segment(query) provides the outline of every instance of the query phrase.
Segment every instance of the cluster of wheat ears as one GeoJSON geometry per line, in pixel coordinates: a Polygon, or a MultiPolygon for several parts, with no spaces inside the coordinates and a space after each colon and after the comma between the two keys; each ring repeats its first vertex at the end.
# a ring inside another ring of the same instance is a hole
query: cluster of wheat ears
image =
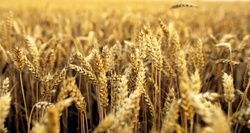
{"type": "Polygon", "coordinates": [[[47,5],[43,8],[19,7],[11,9],[0,5],[0,29],[1,33],[0,44],[0,68],[1,76],[0,99],[0,133],[14,132],[45,133],[73,132],[86,133],[90,132],[99,133],[137,133],[141,132],[164,133],[231,133],[248,132],[250,127],[250,104],[249,100],[250,74],[250,43],[249,39],[250,27],[250,12],[245,3],[236,5],[232,3],[206,3],[190,4],[186,3],[170,5],[166,3],[162,6],[158,3],[150,3],[136,6],[132,4],[123,6],[116,3],[115,6],[90,4],[73,9],[69,6],[63,5],[59,6],[47,5]]]}

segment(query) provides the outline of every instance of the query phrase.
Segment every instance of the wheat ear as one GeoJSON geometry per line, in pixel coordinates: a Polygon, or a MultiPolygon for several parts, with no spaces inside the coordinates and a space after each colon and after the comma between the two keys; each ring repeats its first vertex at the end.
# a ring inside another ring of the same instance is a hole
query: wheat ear
{"type": "Polygon", "coordinates": [[[8,77],[4,79],[3,82],[2,87],[0,89],[0,96],[2,96],[6,95],[9,91],[9,78],[8,77]]]}
{"type": "Polygon", "coordinates": [[[28,50],[31,55],[33,58],[34,64],[35,62],[35,67],[38,68],[39,64],[39,54],[38,56],[39,52],[38,54],[38,49],[34,40],[33,41],[33,37],[32,39],[28,34],[26,38],[26,39],[28,47],[28,50]]]}
{"type": "Polygon", "coordinates": [[[102,121],[101,122],[94,131],[93,133],[102,133],[109,130],[114,123],[115,121],[115,116],[112,114],[109,115],[102,121]]]}
{"type": "Polygon", "coordinates": [[[174,9],[183,7],[187,7],[198,8],[198,5],[190,3],[181,3],[177,4],[173,5],[172,4],[171,9],[174,9]]]}
{"type": "Polygon", "coordinates": [[[77,87],[75,82],[75,78],[67,78],[63,83],[63,85],[60,92],[58,96],[58,101],[61,101],[67,98],[68,94],[69,95],[73,98],[74,98],[74,101],[79,112],[84,113],[82,112],[86,111],[86,103],[84,99],[85,99],[82,95],[80,91],[77,87]]]}
{"type": "Polygon", "coordinates": [[[8,93],[5,95],[0,97],[0,104],[1,102],[0,110],[1,114],[0,112],[0,132],[7,133],[7,129],[5,128],[4,123],[5,120],[8,115],[11,103],[11,98],[10,93],[8,93]]]}
{"type": "MultiPolygon", "coordinates": [[[[130,125],[134,124],[135,120],[134,118],[137,117],[138,112],[140,108],[139,105],[140,98],[141,94],[141,91],[138,89],[137,89],[133,92],[132,92],[128,98],[124,99],[124,103],[121,108],[117,111],[116,116],[118,118],[115,123],[112,127],[114,130],[116,132],[125,128],[127,126],[125,125],[130,125]]],[[[132,127],[131,128],[132,130],[132,127]]]]}
{"type": "Polygon", "coordinates": [[[41,122],[37,123],[36,123],[31,132],[34,133],[59,133],[60,131],[60,126],[59,119],[61,115],[63,110],[69,106],[70,106],[73,100],[72,98],[70,98],[60,101],[55,105],[53,105],[49,106],[44,116],[41,120],[41,122]]]}
{"type": "Polygon", "coordinates": [[[234,102],[235,98],[234,92],[235,90],[233,82],[233,80],[232,76],[225,73],[224,73],[222,77],[223,79],[224,96],[226,102],[228,102],[228,118],[229,120],[232,112],[232,103],[234,102]]]}
{"type": "Polygon", "coordinates": [[[181,101],[180,105],[183,110],[183,123],[186,130],[187,132],[187,119],[193,120],[193,115],[194,109],[192,105],[191,104],[190,98],[188,97],[191,91],[192,91],[190,85],[190,80],[188,76],[187,69],[187,65],[184,52],[183,50],[180,50],[178,60],[179,61],[177,65],[178,65],[180,77],[179,76],[180,84],[180,93],[181,101]]]}
{"type": "Polygon", "coordinates": [[[184,130],[177,122],[179,116],[178,111],[179,113],[179,106],[177,102],[178,101],[173,101],[170,105],[169,111],[168,111],[166,115],[163,119],[162,127],[161,129],[161,133],[172,132],[176,131],[178,133],[182,133],[186,132],[184,130]]]}

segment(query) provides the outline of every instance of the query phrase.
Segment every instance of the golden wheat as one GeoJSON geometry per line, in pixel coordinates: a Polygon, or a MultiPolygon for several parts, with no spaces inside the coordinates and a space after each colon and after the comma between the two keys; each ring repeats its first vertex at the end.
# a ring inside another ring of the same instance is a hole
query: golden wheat
{"type": "Polygon", "coordinates": [[[179,3],[156,1],[146,1],[136,0],[120,1],[108,0],[104,2],[97,0],[90,1],[66,0],[58,2],[45,0],[38,3],[30,0],[15,1],[11,0],[2,0],[0,6],[0,28],[1,32],[0,43],[0,69],[1,77],[0,98],[1,104],[0,132],[27,132],[42,133],[77,132],[81,133],[94,132],[134,133],[160,132],[177,133],[212,132],[228,133],[250,132],[249,115],[249,92],[250,87],[249,76],[250,65],[249,60],[249,48],[250,38],[249,17],[250,11],[248,2],[207,2],[201,1],[197,3],[179,3]]]}

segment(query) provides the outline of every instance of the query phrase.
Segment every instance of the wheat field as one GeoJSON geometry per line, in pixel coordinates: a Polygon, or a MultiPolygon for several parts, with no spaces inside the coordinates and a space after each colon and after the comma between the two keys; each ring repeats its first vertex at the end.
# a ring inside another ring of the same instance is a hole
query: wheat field
{"type": "Polygon", "coordinates": [[[250,41],[249,37],[250,31],[250,2],[209,2],[195,1],[189,2],[181,1],[125,0],[118,1],[110,0],[104,1],[98,0],[91,1],[81,0],[45,0],[40,2],[28,0],[1,0],[0,5],[0,100],[0,133],[137,133],[239,133],[250,132],[250,104],[249,100],[250,74],[250,41]]]}

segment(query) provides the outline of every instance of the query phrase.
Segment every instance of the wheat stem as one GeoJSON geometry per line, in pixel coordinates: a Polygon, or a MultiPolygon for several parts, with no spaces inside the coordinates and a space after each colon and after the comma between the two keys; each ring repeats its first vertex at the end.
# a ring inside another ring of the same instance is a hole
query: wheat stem
{"type": "Polygon", "coordinates": [[[22,77],[22,73],[20,70],[19,76],[21,87],[22,94],[23,98],[25,111],[26,121],[30,120],[27,118],[29,118],[28,115],[28,111],[26,101],[26,97],[25,96],[23,84],[22,77]]]}

